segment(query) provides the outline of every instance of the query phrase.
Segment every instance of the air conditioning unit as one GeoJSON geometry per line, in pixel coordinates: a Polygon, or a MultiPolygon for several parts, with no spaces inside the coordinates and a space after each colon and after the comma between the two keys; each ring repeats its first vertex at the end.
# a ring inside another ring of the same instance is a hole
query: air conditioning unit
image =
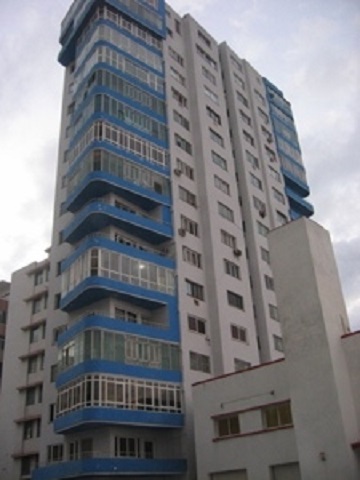
{"type": "Polygon", "coordinates": [[[236,257],[240,257],[242,255],[242,251],[239,249],[234,249],[233,252],[236,257]]]}
{"type": "Polygon", "coordinates": [[[194,304],[198,306],[199,305],[199,301],[196,299],[194,299],[194,304]]]}
{"type": "Polygon", "coordinates": [[[186,230],[183,228],[179,228],[178,230],[178,234],[183,237],[186,235],[186,230]]]}
{"type": "Polygon", "coordinates": [[[174,174],[177,176],[181,176],[182,172],[180,169],[176,168],[175,170],[174,168],[174,174]]]}
{"type": "Polygon", "coordinates": [[[265,208],[261,208],[259,211],[260,218],[261,216],[263,219],[266,215],[266,210],[265,208]]]}

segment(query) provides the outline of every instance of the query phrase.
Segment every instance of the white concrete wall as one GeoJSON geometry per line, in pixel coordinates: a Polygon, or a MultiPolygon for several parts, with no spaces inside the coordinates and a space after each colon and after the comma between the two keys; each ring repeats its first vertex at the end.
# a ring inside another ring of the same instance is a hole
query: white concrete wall
{"type": "Polygon", "coordinates": [[[300,219],[272,232],[269,237],[272,263],[276,281],[276,288],[285,344],[286,364],[302,478],[303,480],[324,479],[338,480],[359,478],[355,456],[350,444],[358,440],[359,434],[349,376],[340,338],[347,323],[347,317],[336,266],[329,236],[323,228],[311,221],[300,219]]]}

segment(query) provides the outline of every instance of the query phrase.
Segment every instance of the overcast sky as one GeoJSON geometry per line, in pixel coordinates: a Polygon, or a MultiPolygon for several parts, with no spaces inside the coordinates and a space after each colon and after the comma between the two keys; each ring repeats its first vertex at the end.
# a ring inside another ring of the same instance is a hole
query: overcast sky
{"type": "MultiPolygon", "coordinates": [[[[225,40],[242,58],[246,58],[258,71],[281,89],[292,104],[311,190],[310,201],[314,204],[316,213],[314,219],[331,232],[350,318],[353,328],[360,328],[360,77],[360,0],[169,0],[169,4],[181,14],[191,13],[219,42],[225,40]]],[[[72,0],[4,0],[0,16],[0,133],[1,156],[0,191],[1,208],[0,263],[0,279],[9,280],[11,272],[35,260],[41,260],[50,242],[63,72],[57,60],[60,23],[72,0]]]]}

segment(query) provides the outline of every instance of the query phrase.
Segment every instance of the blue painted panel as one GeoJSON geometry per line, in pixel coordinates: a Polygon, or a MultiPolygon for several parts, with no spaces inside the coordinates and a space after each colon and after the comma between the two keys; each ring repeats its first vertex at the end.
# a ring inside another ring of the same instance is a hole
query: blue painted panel
{"type": "MultiPolygon", "coordinates": [[[[171,205],[171,200],[170,196],[166,196],[121,178],[106,172],[100,171],[95,171],[88,174],[67,199],[64,208],[73,212],[79,209],[86,203],[93,198],[100,197],[112,192],[125,198],[145,210],[151,210],[160,204],[167,205],[171,205]]],[[[167,216],[167,223],[171,223],[170,222],[167,216]]]]}
{"type": "Polygon", "coordinates": [[[173,237],[173,230],[170,224],[165,225],[150,219],[120,209],[114,206],[99,202],[94,201],[88,205],[78,214],[75,217],[68,227],[63,231],[63,239],[70,243],[77,242],[83,237],[106,227],[111,224],[148,241],[155,244],[161,243],[173,237]]]}
{"type": "Polygon", "coordinates": [[[168,413],[134,410],[129,410],[117,408],[87,407],[69,413],[55,419],[54,424],[54,429],[56,433],[60,433],[79,430],[85,427],[90,428],[103,425],[136,425],[165,428],[178,428],[184,426],[184,415],[177,413],[168,413]]]}
{"type": "Polygon", "coordinates": [[[151,380],[163,382],[180,383],[182,380],[182,375],[180,371],[166,370],[151,368],[135,365],[130,365],[118,362],[106,360],[88,360],[76,365],[57,375],[56,382],[56,386],[58,389],[70,382],[78,377],[90,374],[99,373],[129,377],[147,380],[151,380]]]}
{"type": "Polygon", "coordinates": [[[298,212],[302,216],[311,217],[314,213],[314,209],[313,205],[306,201],[292,190],[291,189],[286,187],[285,192],[288,198],[291,210],[298,212]]]}
{"type": "Polygon", "coordinates": [[[82,308],[95,302],[110,296],[122,300],[124,300],[147,309],[155,309],[162,305],[166,305],[172,297],[167,294],[118,281],[95,276],[86,278],[61,300],[60,308],[67,312],[82,308]]]}
{"type": "Polygon", "coordinates": [[[124,320],[107,317],[95,314],[90,314],[83,318],[60,335],[57,342],[58,347],[60,348],[81,332],[87,329],[94,328],[100,328],[116,332],[120,332],[147,337],[156,340],[174,342],[178,343],[180,339],[179,329],[177,320],[173,316],[169,319],[168,324],[165,328],[155,327],[147,325],[128,322],[124,320]]]}
{"type": "Polygon", "coordinates": [[[283,167],[282,166],[282,171],[284,178],[286,186],[288,187],[300,196],[304,198],[308,196],[310,192],[309,187],[309,186],[296,176],[283,167]]]}
{"type": "Polygon", "coordinates": [[[97,476],[101,475],[113,478],[121,476],[132,476],[135,480],[137,475],[145,475],[150,477],[154,476],[157,478],[167,475],[181,475],[185,473],[187,469],[187,464],[185,459],[135,459],[113,458],[93,458],[69,462],[62,462],[47,466],[34,471],[32,475],[32,480],[64,480],[68,478],[87,478],[91,475],[97,476]]]}

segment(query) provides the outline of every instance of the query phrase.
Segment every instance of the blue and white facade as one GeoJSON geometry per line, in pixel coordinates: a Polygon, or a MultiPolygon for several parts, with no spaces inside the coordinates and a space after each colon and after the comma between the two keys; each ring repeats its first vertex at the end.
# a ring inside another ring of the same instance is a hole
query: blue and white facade
{"type": "Polygon", "coordinates": [[[302,160],[301,152],[290,103],[284,97],[282,92],[268,80],[264,79],[269,106],[271,120],[274,131],[275,140],[282,168],[282,172],[286,186],[285,190],[289,203],[291,220],[294,220],[303,216],[308,217],[312,216],[314,212],[314,208],[308,201],[304,200],[310,193],[302,160]]]}
{"type": "Polygon", "coordinates": [[[190,15],[180,16],[161,0],[75,0],[62,24],[60,61],[65,71],[52,244],[46,263],[28,267],[15,274],[10,305],[10,347],[5,353],[4,377],[6,414],[0,415],[0,426],[10,440],[0,452],[0,467],[14,478],[39,480],[137,478],[196,480],[196,468],[191,384],[284,356],[266,233],[302,212],[304,186],[296,177],[291,184],[281,154],[279,125],[275,123],[268,83],[244,60],[224,44],[219,45],[190,15]],[[16,361],[16,376],[5,368],[16,361]]]}
{"type": "Polygon", "coordinates": [[[164,66],[162,46],[165,35],[165,1],[75,1],[62,25],[60,61],[66,69],[67,94],[64,99],[64,172],[65,198],[59,209],[65,219],[59,234],[68,251],[61,263],[61,292],[60,309],[68,315],[66,331],[58,336],[57,400],[53,431],[64,436],[63,462],[38,470],[33,477],[40,480],[85,476],[111,476],[117,471],[122,475],[151,476],[181,475],[186,469],[186,460],[182,457],[180,446],[167,447],[176,430],[182,428],[184,421],[180,348],[179,321],[174,257],[169,247],[173,239],[168,132],[166,112],[164,66]]]}

